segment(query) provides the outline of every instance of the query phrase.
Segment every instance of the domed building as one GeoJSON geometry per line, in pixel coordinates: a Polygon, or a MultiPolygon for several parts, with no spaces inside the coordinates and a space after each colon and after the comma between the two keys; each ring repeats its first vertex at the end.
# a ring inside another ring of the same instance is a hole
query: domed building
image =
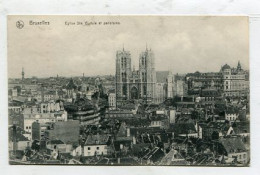
{"type": "Polygon", "coordinates": [[[81,125],[91,125],[98,124],[100,119],[99,113],[100,114],[99,110],[89,99],[85,98],[77,98],[75,102],[65,105],[64,107],[68,113],[69,119],[77,120],[79,121],[81,125]]]}
{"type": "Polygon", "coordinates": [[[236,68],[232,68],[228,65],[226,64],[221,68],[221,72],[223,75],[223,85],[224,95],[227,96],[246,96],[249,90],[249,81],[246,80],[246,71],[243,70],[241,65],[240,62],[239,60],[236,68]]]}
{"type": "Polygon", "coordinates": [[[221,67],[221,71],[223,72],[225,70],[231,69],[231,67],[227,64],[225,64],[225,65],[221,67]]]}

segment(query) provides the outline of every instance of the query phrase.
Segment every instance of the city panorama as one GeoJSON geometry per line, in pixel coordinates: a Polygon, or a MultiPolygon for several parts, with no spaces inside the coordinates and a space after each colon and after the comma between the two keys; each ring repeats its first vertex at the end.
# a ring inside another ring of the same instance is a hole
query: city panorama
{"type": "MultiPolygon", "coordinates": [[[[14,165],[49,164],[58,165],[63,164],[72,165],[111,166],[115,165],[150,166],[233,166],[250,166],[250,91],[249,70],[246,58],[238,56],[227,59],[216,52],[233,52],[225,42],[223,50],[217,49],[219,45],[213,47],[214,55],[206,54],[202,46],[201,53],[197,50],[195,54],[199,53],[204,59],[217,55],[218,59],[209,58],[210,62],[188,59],[184,54],[183,58],[178,57],[177,49],[171,49],[160,52],[159,48],[166,49],[153,42],[141,42],[142,47],[136,49],[132,46],[139,43],[118,43],[107,51],[99,50],[94,54],[97,58],[100,54],[103,59],[98,62],[90,56],[84,58],[86,61],[84,65],[80,64],[83,57],[74,57],[71,61],[62,57],[64,66],[57,61],[49,59],[61,46],[54,46],[52,44],[42,45],[43,51],[35,51],[36,46],[22,50],[30,55],[39,52],[41,63],[37,61],[36,57],[27,62],[23,62],[20,55],[14,63],[10,61],[10,65],[19,65],[19,69],[9,66],[8,91],[8,106],[9,164],[14,165]],[[106,71],[102,61],[106,60],[107,55],[109,55],[109,63],[105,63],[110,71],[106,71]],[[176,58],[171,57],[167,61],[163,61],[169,52],[175,54],[176,58]],[[51,68],[42,69],[41,64],[48,64],[56,68],[47,71],[51,68]],[[39,69],[39,73],[34,73],[34,69],[39,69]],[[81,71],[81,67],[85,67],[85,71],[81,71]],[[54,51],[49,51],[52,46],[54,51]]],[[[189,31],[174,38],[176,41],[184,40],[186,44],[181,46],[177,44],[175,45],[180,54],[200,44],[192,44],[193,40],[188,38],[189,31]]],[[[82,53],[79,46],[74,53],[82,53]]],[[[71,42],[68,50],[74,47],[71,42]]],[[[123,19],[119,25],[124,25],[123,19]]],[[[14,48],[10,47],[12,54],[14,48]]],[[[15,51],[19,51],[18,45],[15,51]]],[[[15,59],[14,55],[8,54],[15,59]]],[[[24,29],[14,29],[20,31],[24,29]]],[[[62,41],[62,37],[57,38],[62,41]]],[[[12,41],[10,45],[15,45],[12,41]]],[[[87,45],[91,49],[95,48],[87,45]]],[[[24,60],[29,59],[24,56],[24,60]]]]}

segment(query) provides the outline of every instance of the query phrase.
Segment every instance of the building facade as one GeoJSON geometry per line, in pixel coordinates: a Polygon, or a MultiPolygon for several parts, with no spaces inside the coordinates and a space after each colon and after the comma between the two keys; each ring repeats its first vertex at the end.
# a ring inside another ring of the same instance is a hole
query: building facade
{"type": "Polygon", "coordinates": [[[197,71],[198,72],[192,73],[190,73],[186,75],[186,79],[188,87],[188,92],[190,95],[199,94],[201,89],[208,89],[214,87],[215,90],[222,91],[223,89],[223,77],[221,72],[213,72],[201,73],[197,71]]]}
{"type": "Polygon", "coordinates": [[[245,96],[248,94],[249,90],[249,80],[245,77],[247,77],[247,72],[242,69],[240,62],[238,62],[237,68],[231,68],[230,66],[226,64],[223,67],[222,65],[221,71],[223,75],[223,80],[224,86],[223,84],[224,90],[224,95],[227,96],[245,96]]]}

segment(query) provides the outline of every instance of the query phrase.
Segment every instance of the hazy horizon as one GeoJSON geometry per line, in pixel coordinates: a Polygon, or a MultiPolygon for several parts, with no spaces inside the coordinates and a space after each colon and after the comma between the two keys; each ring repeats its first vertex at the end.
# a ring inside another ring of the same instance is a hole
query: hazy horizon
{"type": "MultiPolygon", "coordinates": [[[[25,73],[25,78],[34,78],[32,77],[41,78],[52,78],[50,77],[56,78],[57,76],[58,75],[59,78],[70,78],[83,77],[83,72],[81,75],[67,76],[63,76],[59,74],[54,75],[46,76],[44,76],[40,77],[36,75],[30,76],[31,77],[26,76],[26,70],[25,73]]],[[[173,72],[176,76],[176,74],[183,75],[187,74],[188,73],[194,73],[198,71],[198,72],[202,73],[219,72],[220,70],[221,66],[218,71],[212,71],[202,72],[199,70],[197,70],[193,72],[179,73],[177,72],[175,73],[171,70],[156,70],[156,72],[165,71],[169,71],[173,72]]],[[[106,76],[115,76],[115,72],[114,74],[107,74],[99,75],[101,74],[92,75],[88,75],[84,74],[84,77],[89,77],[106,76]]],[[[22,77],[21,73],[22,71],[21,69],[20,76],[21,77],[7,77],[10,79],[21,79],[22,77]]],[[[233,67],[235,67],[238,65],[231,66],[230,64],[231,68],[233,67]]],[[[248,69],[244,69],[244,70],[248,71],[248,69]]],[[[223,63],[222,67],[224,65],[223,63]]],[[[138,69],[136,68],[135,68],[136,70],[138,69]]],[[[243,68],[243,66],[241,67],[243,68]]]]}
{"type": "Polygon", "coordinates": [[[40,78],[57,77],[57,73],[61,77],[71,77],[80,76],[84,73],[85,77],[103,75],[115,75],[115,67],[116,51],[123,48],[131,53],[132,67],[135,65],[135,70],[139,68],[138,59],[140,53],[146,49],[146,45],[154,51],[155,59],[155,65],[156,71],[170,71],[181,74],[196,72],[218,72],[225,63],[235,68],[240,60],[243,69],[249,70],[249,44],[248,17],[224,16],[220,16],[216,17],[212,16],[153,16],[151,17],[145,16],[39,16],[8,16],[8,78],[21,78],[22,67],[24,66],[25,78],[30,78],[33,76],[40,78]],[[120,25],[98,26],[67,26],[63,24],[67,21],[111,21],[120,22],[120,25]],[[28,26],[28,20],[43,21],[41,20],[49,21],[51,25],[47,26],[28,26]],[[23,20],[25,24],[24,29],[17,29],[15,24],[17,20],[23,20]]]}

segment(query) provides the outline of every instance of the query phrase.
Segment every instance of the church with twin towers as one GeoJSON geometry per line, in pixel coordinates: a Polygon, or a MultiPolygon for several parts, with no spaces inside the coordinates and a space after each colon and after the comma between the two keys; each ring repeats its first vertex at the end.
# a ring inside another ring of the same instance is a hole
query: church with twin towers
{"type": "Polygon", "coordinates": [[[173,96],[173,77],[170,71],[164,71],[156,72],[155,67],[155,57],[152,49],[148,49],[147,46],[144,51],[139,54],[139,70],[135,70],[135,67],[132,68],[131,61],[131,53],[123,48],[123,49],[116,52],[116,73],[115,77],[116,83],[116,100],[117,106],[123,105],[130,100],[143,100],[146,104],[155,103],[161,103],[165,98],[173,96]],[[165,75],[160,77],[158,81],[158,73],[164,74],[165,75]]]}

